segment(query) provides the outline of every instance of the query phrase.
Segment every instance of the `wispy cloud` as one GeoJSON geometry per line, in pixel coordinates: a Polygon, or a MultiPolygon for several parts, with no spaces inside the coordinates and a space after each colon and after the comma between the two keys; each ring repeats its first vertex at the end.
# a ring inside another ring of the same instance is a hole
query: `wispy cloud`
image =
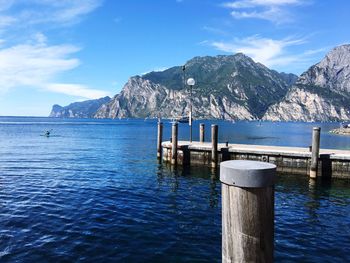
{"type": "Polygon", "coordinates": [[[39,86],[54,77],[59,73],[75,68],[79,65],[79,60],[70,57],[70,55],[78,51],[78,47],[67,45],[48,46],[39,42],[37,45],[23,44],[14,46],[7,48],[0,49],[0,89],[22,86],[39,86]]]}
{"type": "Polygon", "coordinates": [[[64,22],[70,22],[74,21],[91,12],[101,5],[101,0],[73,0],[75,1],[67,0],[60,1],[54,0],[47,0],[43,2],[46,2],[48,7],[54,10],[48,10],[53,12],[52,20],[54,21],[66,23],[64,22]]]}
{"type": "Polygon", "coordinates": [[[203,30],[213,34],[219,35],[226,36],[230,35],[230,33],[224,30],[217,27],[207,26],[203,26],[202,29],[203,30]]]}
{"type": "Polygon", "coordinates": [[[36,35],[41,40],[36,44],[32,45],[28,44],[19,45],[8,48],[0,49],[0,90],[3,92],[16,87],[34,87],[60,93],[86,98],[96,98],[100,96],[105,96],[107,92],[90,89],[81,85],[65,84],[52,84],[51,82],[60,74],[66,71],[76,68],[79,64],[79,60],[71,56],[79,50],[78,47],[70,45],[63,45],[49,46],[44,43],[45,36],[41,34],[36,35]]]}
{"type": "Polygon", "coordinates": [[[109,92],[107,92],[100,90],[92,89],[86,86],[78,84],[55,83],[54,83],[52,83],[42,87],[48,90],[73,96],[82,97],[85,99],[94,99],[103,97],[108,96],[110,96],[109,92]]]}
{"type": "MultiPolygon", "coordinates": [[[[60,26],[79,22],[81,18],[90,13],[100,6],[103,0],[59,0],[61,1],[53,0],[27,0],[25,5],[22,0],[13,0],[5,7],[0,2],[0,12],[5,13],[10,9],[10,13],[0,17],[0,26],[2,21],[9,23],[14,21],[19,22],[25,22],[26,25],[44,24],[49,22],[56,26],[60,26]]],[[[21,23],[17,23],[17,26],[21,26],[21,23]]]]}
{"type": "Polygon", "coordinates": [[[158,67],[153,69],[152,69],[144,72],[140,74],[142,76],[152,72],[161,72],[169,68],[170,67],[158,67]]]}
{"type": "Polygon", "coordinates": [[[18,0],[0,0],[0,44],[0,92],[5,92],[13,88],[31,87],[57,93],[61,93],[82,98],[95,98],[107,95],[107,92],[88,87],[80,84],[58,83],[58,80],[62,73],[75,69],[80,65],[80,60],[76,58],[76,54],[80,49],[77,45],[64,43],[60,44],[50,45],[47,36],[41,32],[41,28],[55,28],[63,26],[72,25],[80,21],[82,17],[93,11],[101,4],[101,0],[77,0],[73,1],[69,0],[29,0],[25,2],[18,0]],[[30,30],[21,30],[21,26],[30,27],[30,30]],[[20,38],[15,34],[21,31],[20,38]]]}
{"type": "Polygon", "coordinates": [[[251,8],[259,6],[268,7],[275,6],[294,5],[299,5],[303,3],[303,0],[239,0],[241,1],[228,2],[223,4],[224,6],[232,8],[251,8]]]}
{"type": "Polygon", "coordinates": [[[237,19],[244,19],[251,18],[267,20],[277,24],[279,24],[293,21],[293,14],[287,10],[288,7],[293,6],[302,5],[306,3],[306,0],[241,0],[239,1],[227,2],[221,5],[224,7],[231,9],[231,16],[237,19]]]}
{"type": "Polygon", "coordinates": [[[210,45],[221,51],[232,53],[237,53],[241,52],[253,58],[257,62],[259,62],[267,66],[272,67],[286,65],[301,59],[301,56],[297,55],[289,55],[288,48],[292,46],[300,45],[306,42],[306,40],[302,38],[296,38],[290,37],[279,40],[266,38],[261,37],[256,35],[241,39],[237,38],[229,42],[225,41],[210,42],[210,45]]]}

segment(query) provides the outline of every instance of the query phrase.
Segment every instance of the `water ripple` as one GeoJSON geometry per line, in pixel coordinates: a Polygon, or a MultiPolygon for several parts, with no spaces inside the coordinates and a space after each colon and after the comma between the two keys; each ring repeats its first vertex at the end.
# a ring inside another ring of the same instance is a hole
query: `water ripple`
{"type": "MultiPolygon", "coordinates": [[[[42,124],[26,119],[26,123],[0,124],[0,262],[196,262],[221,262],[221,218],[220,183],[217,179],[218,175],[206,168],[176,169],[160,164],[154,159],[156,142],[154,137],[156,130],[155,123],[142,121],[120,122],[116,121],[77,123],[83,120],[53,123],[44,118],[42,124]],[[47,139],[39,136],[44,128],[53,128],[59,136],[47,139]],[[142,142],[135,152],[135,141],[142,142]]],[[[282,176],[276,186],[275,241],[275,262],[350,262],[349,218],[350,204],[349,184],[335,181],[332,185],[310,186],[305,177],[282,176]]],[[[165,125],[164,135],[169,137],[169,127],[165,125]]],[[[280,138],[281,134],[269,138],[264,136],[265,140],[280,138]]],[[[247,137],[262,136],[254,134],[247,137]]]]}

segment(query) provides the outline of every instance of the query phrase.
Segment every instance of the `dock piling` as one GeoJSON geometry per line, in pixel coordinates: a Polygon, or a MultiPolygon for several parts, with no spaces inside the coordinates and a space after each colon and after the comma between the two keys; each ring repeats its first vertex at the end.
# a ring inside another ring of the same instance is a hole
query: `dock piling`
{"type": "Polygon", "coordinates": [[[218,125],[214,124],[211,127],[211,139],[212,143],[211,158],[211,167],[215,168],[216,166],[217,168],[218,158],[218,125]]]}
{"type": "Polygon", "coordinates": [[[206,140],[204,139],[205,137],[205,125],[206,124],[202,123],[200,125],[200,142],[202,143],[206,140]]]}
{"type": "Polygon", "coordinates": [[[162,122],[158,122],[158,126],[157,143],[157,157],[159,160],[162,156],[162,144],[163,128],[163,124],[162,122]]]}
{"type": "Polygon", "coordinates": [[[321,128],[319,127],[315,127],[313,128],[312,139],[312,148],[311,146],[312,154],[311,161],[310,174],[310,178],[314,178],[315,179],[317,178],[318,164],[319,155],[320,143],[320,132],[321,128]]]}
{"type": "Polygon", "coordinates": [[[172,124],[172,147],[171,164],[177,165],[177,158],[178,140],[178,123],[176,122],[172,124]]]}
{"type": "Polygon", "coordinates": [[[276,171],[276,165],[269,163],[254,161],[239,160],[225,161],[220,164],[220,180],[222,184],[222,263],[235,262],[273,262],[274,240],[274,183],[276,171]]]}

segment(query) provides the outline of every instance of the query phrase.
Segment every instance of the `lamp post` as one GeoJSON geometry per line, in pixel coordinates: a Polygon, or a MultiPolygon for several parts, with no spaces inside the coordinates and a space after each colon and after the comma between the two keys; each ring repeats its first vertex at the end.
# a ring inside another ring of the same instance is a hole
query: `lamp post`
{"type": "Polygon", "coordinates": [[[186,67],[185,65],[182,66],[183,76],[183,89],[185,89],[186,83],[185,73],[186,67]]]}
{"type": "Polygon", "coordinates": [[[187,85],[191,86],[190,87],[190,107],[189,118],[190,134],[190,142],[192,142],[192,88],[195,84],[195,80],[193,78],[189,78],[188,80],[187,78],[187,85]]]}

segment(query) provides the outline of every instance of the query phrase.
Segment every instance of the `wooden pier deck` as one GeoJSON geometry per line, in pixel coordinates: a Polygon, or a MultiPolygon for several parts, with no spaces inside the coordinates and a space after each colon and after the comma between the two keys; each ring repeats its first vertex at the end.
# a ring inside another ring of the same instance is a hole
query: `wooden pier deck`
{"type": "MultiPolygon", "coordinates": [[[[234,144],[218,143],[218,162],[229,160],[243,159],[264,161],[273,163],[277,165],[277,171],[284,173],[291,173],[309,175],[311,159],[311,152],[309,148],[295,147],[270,146],[258,145],[234,144]]],[[[320,149],[318,172],[318,176],[337,178],[350,178],[350,151],[345,150],[327,149],[320,149]]],[[[210,165],[211,160],[212,142],[200,142],[178,141],[178,152],[177,159],[179,165],[210,165]]],[[[171,157],[172,145],[170,141],[162,142],[163,160],[170,161],[171,157]]]]}

